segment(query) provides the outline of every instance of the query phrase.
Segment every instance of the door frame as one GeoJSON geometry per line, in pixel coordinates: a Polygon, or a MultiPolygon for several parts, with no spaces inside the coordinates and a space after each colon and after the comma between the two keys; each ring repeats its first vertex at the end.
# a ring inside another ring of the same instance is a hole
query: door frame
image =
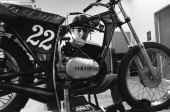
{"type": "Polygon", "coordinates": [[[154,17],[155,29],[156,42],[161,43],[160,34],[159,24],[159,20],[158,16],[159,12],[163,11],[164,10],[169,7],[170,7],[170,4],[167,5],[154,13],[154,17]]]}

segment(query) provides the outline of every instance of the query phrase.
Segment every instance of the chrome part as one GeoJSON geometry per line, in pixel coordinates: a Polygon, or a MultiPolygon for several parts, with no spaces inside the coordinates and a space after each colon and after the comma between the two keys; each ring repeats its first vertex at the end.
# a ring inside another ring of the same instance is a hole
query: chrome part
{"type": "MultiPolygon", "coordinates": [[[[58,65],[58,69],[61,70],[63,69],[62,59],[61,48],[60,41],[58,41],[58,50],[57,48],[58,52],[58,56],[59,58],[58,65]]],[[[54,61],[55,61],[55,60],[54,59],[54,61]]]]}
{"type": "Polygon", "coordinates": [[[149,69],[151,73],[151,74],[153,77],[154,79],[157,75],[157,74],[151,62],[151,60],[150,60],[145,48],[144,47],[144,46],[140,48],[141,54],[142,52],[143,58],[144,58],[149,69]]]}
{"type": "Polygon", "coordinates": [[[66,72],[68,76],[74,79],[80,79],[89,78],[95,76],[99,71],[99,66],[97,62],[91,59],[80,58],[76,57],[77,58],[73,58],[69,60],[66,66],[66,72]]]}
{"type": "MultiPolygon", "coordinates": [[[[152,65],[147,53],[146,52],[145,48],[144,47],[140,41],[135,31],[135,30],[132,25],[131,22],[127,22],[128,25],[132,33],[134,38],[137,43],[137,45],[138,45],[143,56],[146,61],[146,63],[148,67],[151,72],[153,77],[155,78],[157,76],[156,71],[155,71],[153,66],[152,65]]],[[[120,9],[125,19],[127,18],[127,15],[125,11],[122,6],[121,1],[120,3],[119,1],[118,6],[120,9]]],[[[123,30],[122,34],[124,32],[123,30]]]]}
{"type": "Polygon", "coordinates": [[[4,22],[0,22],[0,26],[4,26],[6,24],[4,22]]]}
{"type": "MultiPolygon", "coordinates": [[[[133,36],[137,43],[137,44],[141,42],[140,41],[131,23],[132,22],[127,22],[127,23],[129,27],[131,32],[132,32],[133,36]]],[[[125,11],[122,6],[121,2],[119,2],[118,5],[119,9],[121,10],[122,14],[126,20],[127,16],[128,17],[125,11]]]]}
{"type": "Polygon", "coordinates": [[[64,88],[64,99],[63,103],[64,105],[62,106],[66,107],[62,109],[65,110],[62,112],[72,112],[70,110],[70,106],[69,93],[69,89],[68,88],[64,88]]]}
{"type": "Polygon", "coordinates": [[[149,69],[146,67],[144,67],[143,70],[142,69],[139,75],[140,82],[146,87],[151,88],[153,88],[158,87],[161,82],[161,74],[159,73],[159,69],[155,67],[156,68],[154,68],[158,75],[157,77],[158,77],[156,81],[155,78],[153,78],[151,74],[149,69]]]}
{"type": "Polygon", "coordinates": [[[0,36],[4,36],[5,34],[5,27],[4,29],[5,23],[1,22],[0,23],[0,36]]]}
{"type": "Polygon", "coordinates": [[[107,22],[111,24],[112,22],[113,24],[113,20],[109,18],[107,21],[107,22]]]}
{"type": "Polygon", "coordinates": [[[120,26],[119,28],[121,31],[128,46],[129,47],[133,46],[130,41],[127,35],[122,27],[120,26]]]}

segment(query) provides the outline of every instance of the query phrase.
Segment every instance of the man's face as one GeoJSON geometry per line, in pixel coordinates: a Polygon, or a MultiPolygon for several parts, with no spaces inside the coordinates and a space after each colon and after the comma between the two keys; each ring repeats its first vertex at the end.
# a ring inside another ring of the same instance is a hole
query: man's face
{"type": "Polygon", "coordinates": [[[73,32],[76,38],[80,38],[84,40],[86,40],[88,36],[89,32],[90,31],[86,28],[77,28],[73,30],[73,32]]]}

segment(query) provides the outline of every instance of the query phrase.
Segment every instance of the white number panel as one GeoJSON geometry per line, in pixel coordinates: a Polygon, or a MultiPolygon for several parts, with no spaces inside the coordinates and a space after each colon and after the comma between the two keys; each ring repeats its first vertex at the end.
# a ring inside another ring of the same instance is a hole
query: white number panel
{"type": "Polygon", "coordinates": [[[53,51],[54,47],[54,43],[57,37],[57,34],[58,28],[56,28],[52,26],[47,24],[48,25],[42,24],[31,24],[27,25],[24,29],[24,37],[25,41],[30,48],[36,52],[41,53],[51,53],[53,51]]]}

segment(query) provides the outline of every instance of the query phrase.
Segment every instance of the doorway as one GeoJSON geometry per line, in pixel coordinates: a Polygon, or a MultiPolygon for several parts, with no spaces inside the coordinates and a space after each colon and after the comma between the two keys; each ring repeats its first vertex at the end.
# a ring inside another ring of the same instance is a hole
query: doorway
{"type": "Polygon", "coordinates": [[[170,3],[169,5],[160,10],[155,13],[155,27],[156,37],[156,41],[168,47],[169,49],[170,47],[170,3]]]}

